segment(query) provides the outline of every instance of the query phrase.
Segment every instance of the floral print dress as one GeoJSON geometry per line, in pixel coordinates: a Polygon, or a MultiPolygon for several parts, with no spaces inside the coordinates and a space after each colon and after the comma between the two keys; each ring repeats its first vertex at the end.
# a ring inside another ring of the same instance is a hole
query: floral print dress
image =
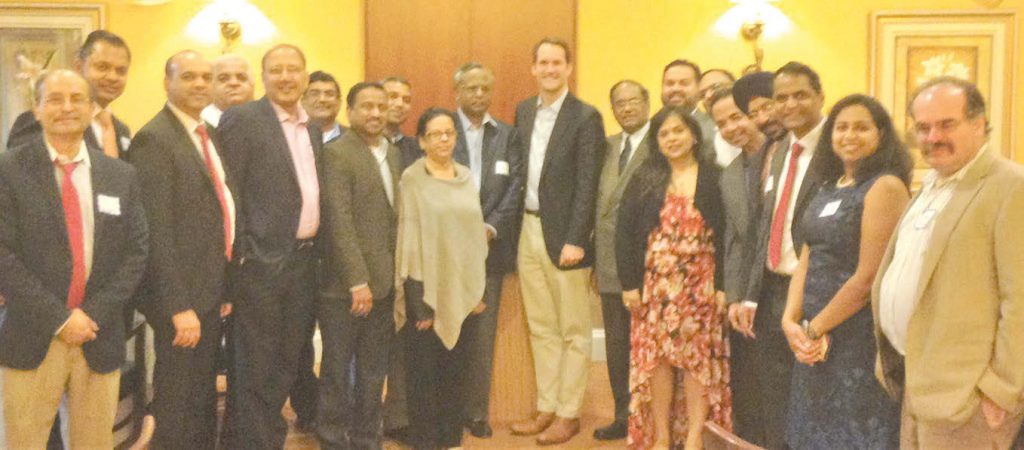
{"type": "Polygon", "coordinates": [[[712,230],[708,227],[690,197],[669,193],[660,212],[660,225],[649,235],[646,256],[642,304],[632,312],[630,379],[631,396],[628,443],[630,449],[647,449],[653,445],[656,433],[650,409],[652,397],[650,381],[653,370],[664,362],[676,368],[674,396],[671,416],[672,446],[681,448],[686,439],[687,420],[683,382],[684,373],[695,376],[705,388],[710,420],[731,431],[731,392],[729,388],[728,344],[723,331],[724,314],[717,304],[714,285],[715,261],[712,230]]]}

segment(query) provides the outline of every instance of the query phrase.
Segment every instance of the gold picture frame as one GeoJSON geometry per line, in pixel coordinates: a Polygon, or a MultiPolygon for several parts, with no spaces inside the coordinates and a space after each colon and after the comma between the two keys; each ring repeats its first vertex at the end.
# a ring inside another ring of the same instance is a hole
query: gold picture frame
{"type": "Polygon", "coordinates": [[[4,93],[0,106],[0,152],[6,147],[7,135],[17,116],[31,107],[32,90],[36,79],[43,70],[72,67],[77,50],[88,33],[105,26],[105,6],[97,4],[75,4],[63,5],[32,3],[0,4],[0,88],[4,93]]]}
{"type": "Polygon", "coordinates": [[[936,76],[951,75],[966,79],[976,84],[987,102],[988,118],[991,129],[990,146],[1011,159],[1014,155],[1014,69],[1016,62],[1016,12],[1012,10],[976,10],[972,11],[881,11],[872,13],[870,27],[870,79],[871,93],[891,112],[896,129],[901,131],[915,158],[915,168],[919,170],[927,169],[915,144],[910,120],[906,112],[909,96],[920,83],[936,76]]]}

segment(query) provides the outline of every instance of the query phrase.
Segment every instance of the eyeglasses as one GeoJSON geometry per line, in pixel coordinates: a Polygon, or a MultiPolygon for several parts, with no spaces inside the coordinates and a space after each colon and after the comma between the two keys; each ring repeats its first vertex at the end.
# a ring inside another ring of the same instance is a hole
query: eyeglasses
{"type": "Polygon", "coordinates": [[[333,100],[339,97],[337,92],[332,90],[326,90],[308,89],[305,94],[307,98],[318,98],[322,96],[329,100],[333,100]]]}
{"type": "Polygon", "coordinates": [[[618,109],[626,108],[627,106],[636,108],[641,106],[643,104],[644,100],[640,98],[632,98],[628,99],[623,99],[613,102],[613,106],[618,109]]]}
{"type": "Polygon", "coordinates": [[[755,118],[764,115],[768,115],[773,111],[775,106],[774,102],[765,102],[761,107],[754,109],[749,109],[749,117],[755,118]]]}
{"type": "Polygon", "coordinates": [[[447,137],[449,140],[455,138],[457,134],[456,130],[452,129],[447,130],[437,130],[425,133],[425,137],[429,140],[439,140],[443,137],[447,137]]]}

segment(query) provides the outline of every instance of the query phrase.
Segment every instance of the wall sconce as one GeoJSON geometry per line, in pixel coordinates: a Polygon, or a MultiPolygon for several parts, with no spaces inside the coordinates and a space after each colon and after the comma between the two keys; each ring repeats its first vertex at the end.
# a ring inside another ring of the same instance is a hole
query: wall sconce
{"type": "Polygon", "coordinates": [[[272,39],[276,33],[276,27],[258,8],[245,0],[215,0],[201,10],[186,26],[185,34],[199,42],[209,45],[222,44],[222,52],[227,53],[239,42],[249,45],[261,43],[272,39]]]}
{"type": "Polygon", "coordinates": [[[762,37],[766,39],[774,39],[792,30],[792,22],[776,7],[770,4],[778,0],[730,0],[734,5],[715,22],[714,28],[717,33],[725,37],[734,38],[737,34],[752,46],[754,61],[753,67],[757,71],[761,71],[764,54],[761,44],[762,37]]]}

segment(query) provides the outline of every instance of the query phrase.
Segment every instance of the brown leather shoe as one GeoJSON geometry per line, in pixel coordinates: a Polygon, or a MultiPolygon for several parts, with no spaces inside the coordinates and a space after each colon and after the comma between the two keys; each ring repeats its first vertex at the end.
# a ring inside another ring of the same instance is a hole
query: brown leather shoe
{"type": "Polygon", "coordinates": [[[580,423],[578,418],[567,418],[557,417],[552,424],[537,437],[536,443],[543,446],[561,444],[566,442],[580,432],[580,423]]]}
{"type": "Polygon", "coordinates": [[[549,427],[555,419],[555,414],[552,412],[537,412],[530,418],[516,422],[511,425],[511,431],[513,435],[528,436],[540,433],[549,427]]]}

